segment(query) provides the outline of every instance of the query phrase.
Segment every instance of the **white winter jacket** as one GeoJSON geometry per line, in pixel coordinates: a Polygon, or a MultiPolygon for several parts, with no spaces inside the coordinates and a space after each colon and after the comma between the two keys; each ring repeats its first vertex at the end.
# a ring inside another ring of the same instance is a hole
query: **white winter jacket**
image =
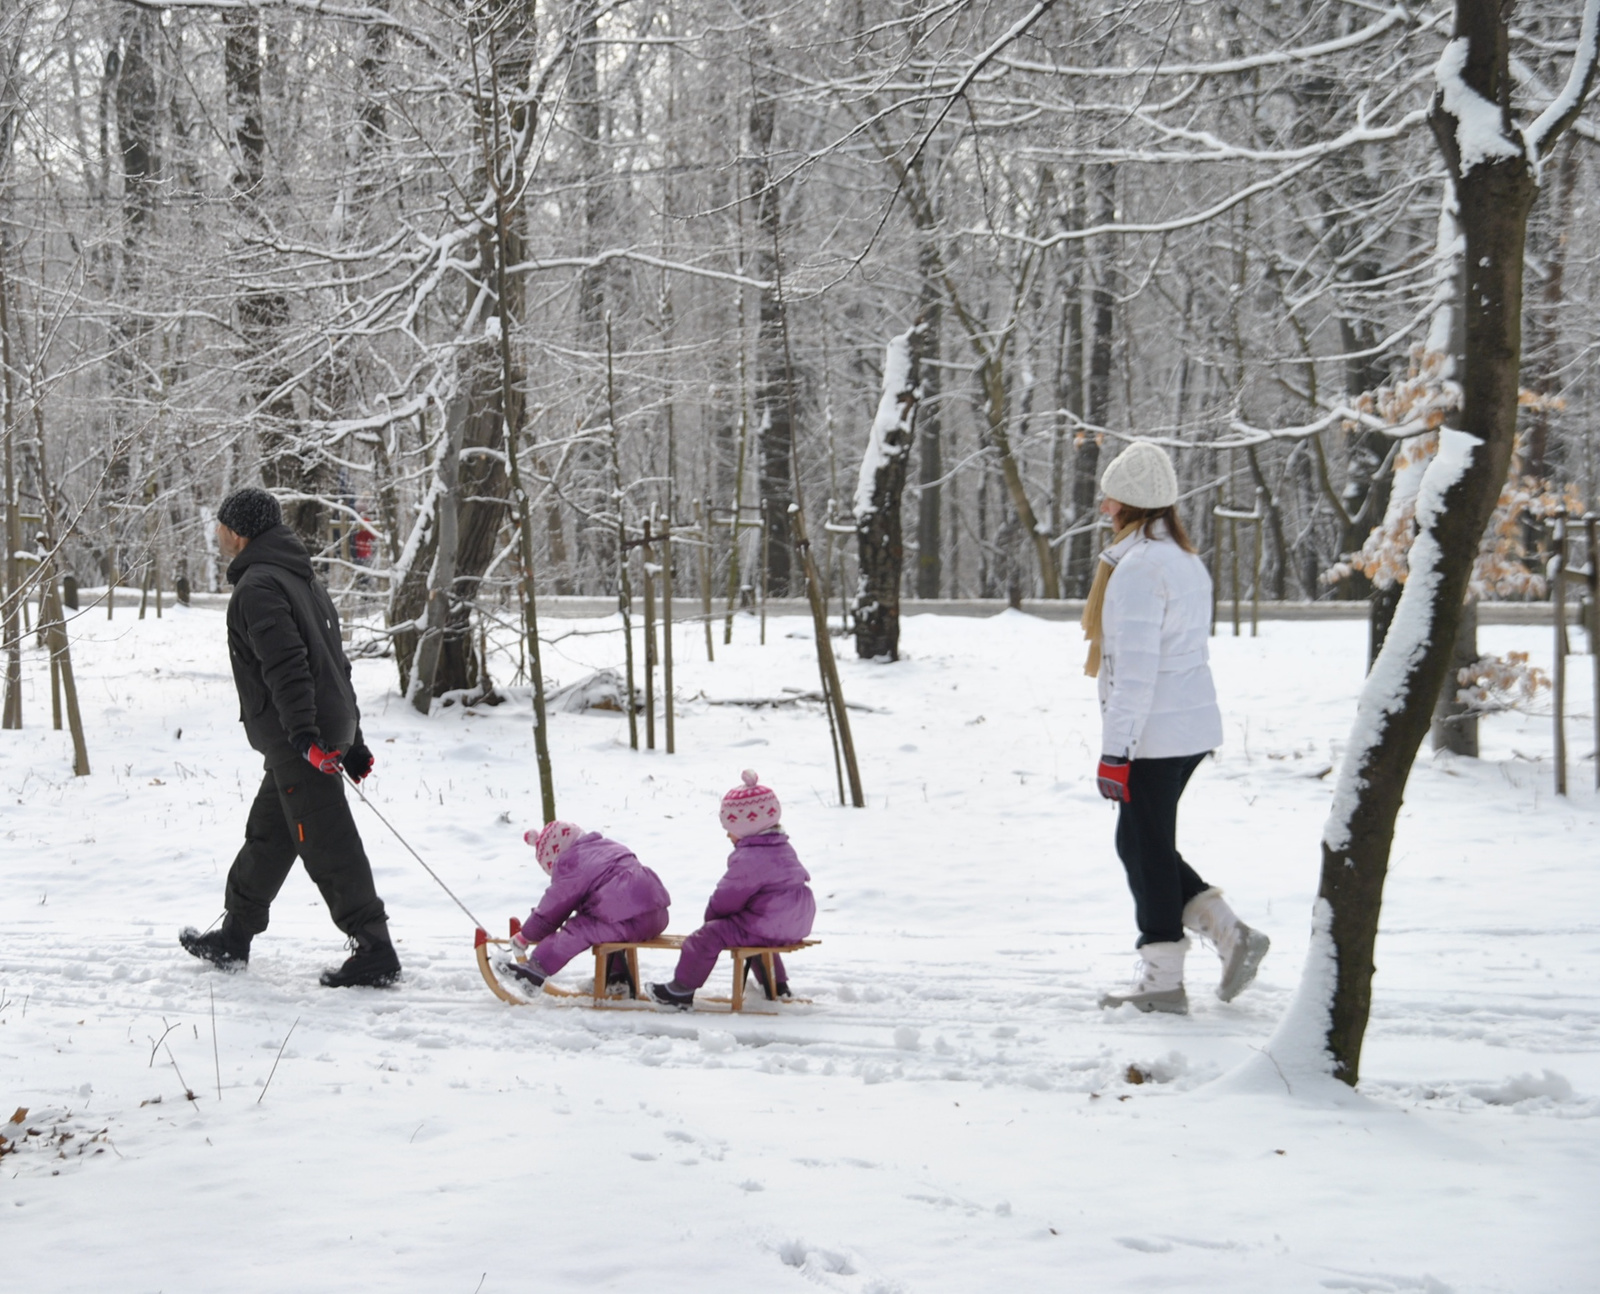
{"type": "Polygon", "coordinates": [[[1211,580],[1200,558],[1180,548],[1159,524],[1149,539],[1141,529],[1101,555],[1115,566],[1106,588],[1102,617],[1102,661],[1098,679],[1103,728],[1102,754],[1135,758],[1165,758],[1204,753],[1220,746],[1223,734],[1213,681],[1207,662],[1211,614],[1211,580]]]}

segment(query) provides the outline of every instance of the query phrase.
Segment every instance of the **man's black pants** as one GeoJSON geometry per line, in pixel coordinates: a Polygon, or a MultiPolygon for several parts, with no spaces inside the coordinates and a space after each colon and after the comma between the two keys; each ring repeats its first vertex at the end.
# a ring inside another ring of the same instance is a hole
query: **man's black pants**
{"type": "Polygon", "coordinates": [[[1148,943],[1177,942],[1183,938],[1182,911],[1189,900],[1210,887],[1178,853],[1175,839],[1178,803],[1190,778],[1206,754],[1167,758],[1133,759],[1129,772],[1129,801],[1120,804],[1115,844],[1135,900],[1139,947],[1148,943]]]}
{"type": "Polygon", "coordinates": [[[371,868],[343,790],[342,777],[319,773],[297,754],[292,761],[270,763],[247,820],[244,844],[233,862],[226,885],[225,909],[253,936],[268,927],[269,909],[298,856],[320,891],[338,928],[349,936],[382,935],[386,941],[384,905],[376,893],[371,868]]]}

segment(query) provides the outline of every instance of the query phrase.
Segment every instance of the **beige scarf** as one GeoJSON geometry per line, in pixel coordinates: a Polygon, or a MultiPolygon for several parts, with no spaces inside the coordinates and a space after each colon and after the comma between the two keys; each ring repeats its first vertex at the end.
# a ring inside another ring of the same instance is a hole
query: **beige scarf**
{"type": "Polygon", "coordinates": [[[1097,562],[1095,575],[1081,620],[1084,636],[1091,643],[1084,669],[1085,674],[1092,678],[1097,677],[1101,667],[1103,630],[1102,616],[1107,587],[1118,557],[1110,555],[1112,550],[1138,531],[1142,522],[1132,522],[1117,532],[1112,543],[1097,562]]]}

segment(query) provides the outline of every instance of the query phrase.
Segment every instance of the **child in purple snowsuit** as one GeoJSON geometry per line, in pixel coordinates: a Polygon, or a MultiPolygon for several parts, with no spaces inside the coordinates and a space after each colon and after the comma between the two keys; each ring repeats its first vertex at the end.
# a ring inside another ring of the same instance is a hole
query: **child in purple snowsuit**
{"type": "MultiPolygon", "coordinates": [[[[539,864],[552,879],[546,893],[511,941],[520,950],[533,946],[527,964],[511,963],[509,969],[535,987],[581,953],[599,942],[648,941],[663,933],[668,922],[669,895],[658,876],[623,845],[564,821],[553,821],[535,835],[531,830],[524,838],[535,846],[539,864]]],[[[608,961],[607,984],[635,994],[622,953],[614,953],[608,961]]]]}
{"type": "MultiPolygon", "coordinates": [[[[685,940],[673,979],[667,984],[651,984],[651,995],[660,1003],[685,1009],[692,1005],[694,991],[705,983],[720,953],[727,948],[792,944],[809,936],[817,910],[807,875],[781,826],[779,802],[774,792],[758,783],[756,772],[745,770],[741,785],[724,796],[720,811],[721,822],[735,846],[725,874],[708,902],[705,924],[685,940]]],[[[780,957],[773,956],[777,996],[788,996],[787,977],[780,957]]],[[[766,987],[759,962],[749,964],[766,987]]]]}

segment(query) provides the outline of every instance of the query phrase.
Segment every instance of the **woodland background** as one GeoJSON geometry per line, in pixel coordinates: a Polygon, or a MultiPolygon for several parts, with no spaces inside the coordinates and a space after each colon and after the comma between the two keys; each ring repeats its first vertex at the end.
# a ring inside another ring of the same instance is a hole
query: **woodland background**
{"type": "MultiPolygon", "coordinates": [[[[349,610],[385,624],[405,688],[431,589],[447,595],[432,693],[484,687],[480,630],[516,623],[519,594],[616,594],[648,524],[671,524],[680,585],[723,601],[802,593],[789,508],[803,504],[832,596],[857,589],[858,473],[885,381],[885,345],[908,334],[918,380],[894,460],[905,474],[903,593],[924,598],[1083,596],[1102,537],[1095,512],[1099,468],[1130,437],[1154,437],[1175,450],[1189,528],[1208,561],[1235,534],[1251,582],[1253,531],[1225,514],[1259,515],[1261,598],[1394,600],[1410,526],[1405,485],[1456,400],[1450,310],[1461,279],[1449,180],[1427,118],[1452,7],[1329,0],[1140,0],[1117,7],[1009,0],[760,0],[183,3],[11,0],[0,17],[0,297],[11,637],[33,553],[93,586],[225,588],[211,530],[216,502],[231,487],[259,482],[274,490],[349,610]]],[[[1547,516],[1596,500],[1596,112],[1591,104],[1544,162],[1528,236],[1519,454],[1477,578],[1481,597],[1543,597],[1547,516]]],[[[1513,12],[1511,72],[1527,101],[1548,102],[1571,66],[1578,6],[1533,0],[1513,12]]]]}

